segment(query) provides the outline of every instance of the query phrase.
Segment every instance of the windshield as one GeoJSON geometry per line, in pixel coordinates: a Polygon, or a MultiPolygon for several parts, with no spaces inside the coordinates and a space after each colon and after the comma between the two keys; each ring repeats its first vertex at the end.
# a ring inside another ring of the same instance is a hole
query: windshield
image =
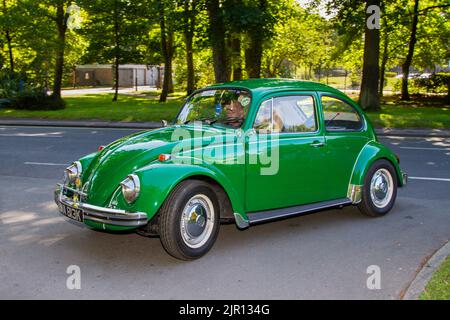
{"type": "Polygon", "coordinates": [[[249,92],[241,89],[218,89],[214,90],[207,90],[201,91],[193,95],[185,104],[182,108],[176,120],[176,124],[184,124],[195,121],[204,121],[211,124],[218,123],[235,128],[240,128],[244,121],[251,103],[251,96],[249,92]]]}

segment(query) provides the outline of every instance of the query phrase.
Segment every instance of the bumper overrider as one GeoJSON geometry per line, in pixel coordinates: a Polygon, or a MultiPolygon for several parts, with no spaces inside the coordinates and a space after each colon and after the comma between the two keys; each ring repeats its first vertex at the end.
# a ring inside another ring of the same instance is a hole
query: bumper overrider
{"type": "Polygon", "coordinates": [[[63,214],[62,205],[81,210],[83,215],[83,221],[89,221],[107,225],[123,227],[138,227],[146,225],[148,222],[146,212],[129,212],[125,210],[102,207],[93,205],[79,201],[75,201],[64,194],[66,190],[78,195],[80,199],[86,196],[83,192],[73,189],[62,184],[57,184],[57,186],[54,194],[56,205],[57,203],[60,213],[63,214]]]}

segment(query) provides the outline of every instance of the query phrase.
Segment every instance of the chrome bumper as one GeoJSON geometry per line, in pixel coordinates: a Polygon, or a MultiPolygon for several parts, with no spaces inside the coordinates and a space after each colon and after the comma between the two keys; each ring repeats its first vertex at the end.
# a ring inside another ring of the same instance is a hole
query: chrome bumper
{"type": "Polygon", "coordinates": [[[148,223],[147,218],[147,214],[144,212],[128,212],[124,210],[101,207],[77,201],[76,204],[74,201],[63,194],[63,189],[67,189],[73,192],[82,193],[59,184],[58,184],[54,194],[55,198],[55,201],[59,208],[61,203],[62,204],[80,209],[83,211],[83,219],[99,223],[117,226],[130,227],[137,227],[146,225],[148,223]]]}

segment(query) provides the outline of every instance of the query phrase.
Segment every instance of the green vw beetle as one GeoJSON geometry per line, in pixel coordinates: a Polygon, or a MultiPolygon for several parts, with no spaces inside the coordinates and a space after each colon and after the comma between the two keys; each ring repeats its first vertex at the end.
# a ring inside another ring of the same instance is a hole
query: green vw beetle
{"type": "Polygon", "coordinates": [[[173,123],[159,129],[141,132],[118,140],[78,160],[66,169],[63,182],[57,185],[55,199],[61,213],[92,228],[111,231],[136,230],[142,235],[159,236],[163,246],[170,255],[183,260],[195,259],[208,252],[216,240],[221,222],[234,222],[241,230],[257,224],[308,213],[318,210],[356,204],[363,214],[373,217],[383,216],[393,208],[398,188],[406,184],[407,176],[400,170],[398,158],[385,146],[379,142],[369,121],[356,103],[340,91],[318,83],[279,79],[255,79],[213,85],[195,92],[187,99],[173,123]]]}

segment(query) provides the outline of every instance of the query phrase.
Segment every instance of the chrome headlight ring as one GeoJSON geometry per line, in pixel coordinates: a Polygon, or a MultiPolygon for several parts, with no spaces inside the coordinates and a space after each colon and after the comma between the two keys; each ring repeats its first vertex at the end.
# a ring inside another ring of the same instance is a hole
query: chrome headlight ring
{"type": "Polygon", "coordinates": [[[122,194],[127,203],[131,203],[135,201],[138,197],[140,192],[140,182],[139,177],[135,174],[131,174],[127,176],[127,178],[120,183],[122,190],[122,194]]]}
{"type": "Polygon", "coordinates": [[[75,162],[65,169],[65,180],[70,181],[68,182],[75,183],[78,177],[79,178],[80,178],[82,171],[82,166],[80,162],[79,161],[75,161],[75,162]]]}

